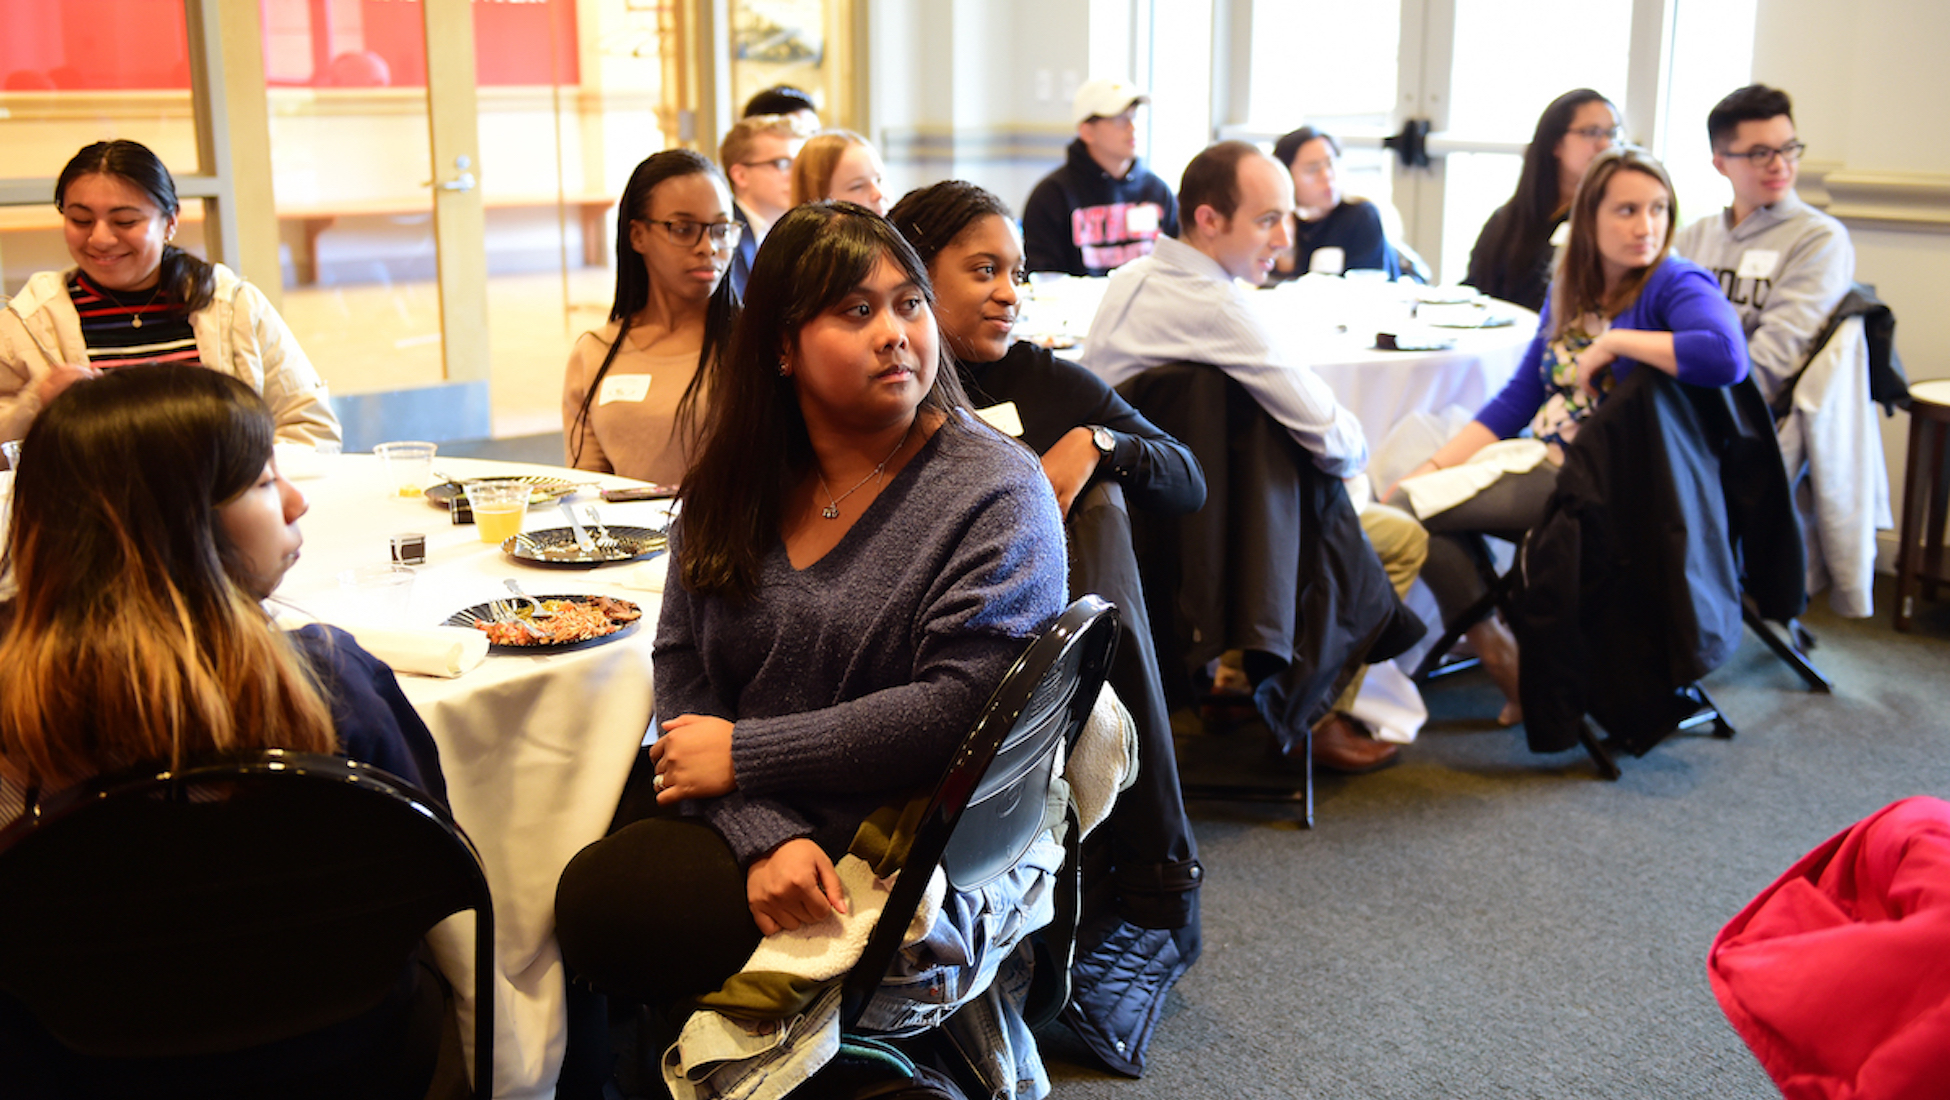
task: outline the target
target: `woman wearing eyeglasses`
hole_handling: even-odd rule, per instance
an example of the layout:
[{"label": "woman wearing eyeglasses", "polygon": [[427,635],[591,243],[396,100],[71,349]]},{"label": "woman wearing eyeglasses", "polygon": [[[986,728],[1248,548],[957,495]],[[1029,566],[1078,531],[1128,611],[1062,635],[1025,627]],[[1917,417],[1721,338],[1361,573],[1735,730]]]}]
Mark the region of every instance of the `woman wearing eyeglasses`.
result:
[{"label": "woman wearing eyeglasses", "polygon": [[1464,283],[1491,296],[1541,311],[1550,281],[1557,232],[1569,216],[1571,203],[1588,164],[1620,139],[1620,117],[1615,107],[1599,93],[1587,88],[1570,91],[1554,100],[1542,115],[1526,150],[1515,196],[1489,218],[1472,249]]},{"label": "woman wearing eyeglasses", "polygon": [[1338,271],[1328,267],[1329,274],[1350,270],[1382,270],[1392,281],[1403,273],[1399,255],[1387,239],[1379,207],[1363,198],[1344,196],[1339,183],[1341,145],[1335,137],[1308,125],[1282,136],[1275,145],[1274,156],[1291,174],[1295,187],[1297,222],[1292,253],[1276,258],[1275,280],[1295,278],[1312,270],[1313,255],[1323,249],[1337,249],[1342,253]]},{"label": "woman wearing eyeglasses", "polygon": [[709,397],[711,368],[723,349],[739,307],[725,275],[741,233],[724,180],[714,163],[692,150],[676,149],[653,154],[636,168],[618,204],[616,291],[607,324],[577,340],[565,373],[562,408],[566,462],[573,467],[667,484],[680,482]]}]

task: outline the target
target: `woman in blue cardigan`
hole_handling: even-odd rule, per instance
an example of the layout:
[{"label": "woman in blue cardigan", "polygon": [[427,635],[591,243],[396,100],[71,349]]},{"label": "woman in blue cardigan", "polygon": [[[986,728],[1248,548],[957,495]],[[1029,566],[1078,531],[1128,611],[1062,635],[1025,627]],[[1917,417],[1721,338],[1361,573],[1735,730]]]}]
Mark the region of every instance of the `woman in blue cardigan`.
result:
[{"label": "woman in blue cardigan", "polygon": [[[1391,491],[1391,501],[1415,511],[1432,537],[1423,575],[1448,620],[1478,600],[1485,592],[1476,563],[1485,553],[1480,533],[1525,531],[1540,519],[1555,483],[1563,448],[1616,382],[1641,365],[1701,386],[1726,386],[1745,378],[1749,364],[1739,322],[1710,273],[1668,252],[1677,220],[1670,180],[1660,163],[1638,148],[1621,147],[1599,155],[1586,172],[1572,206],[1571,235],[1534,338],[1512,380],[1474,419],[1403,481],[1496,456],[1496,475],[1480,472],[1474,493],[1446,478],[1445,492],[1424,492],[1433,480]],[[1504,625],[1492,617],[1468,632],[1508,702],[1500,719],[1509,724],[1519,720],[1515,643]],[[1544,444],[1542,460],[1529,465],[1506,449],[1484,454],[1486,447],[1526,431]]]}]

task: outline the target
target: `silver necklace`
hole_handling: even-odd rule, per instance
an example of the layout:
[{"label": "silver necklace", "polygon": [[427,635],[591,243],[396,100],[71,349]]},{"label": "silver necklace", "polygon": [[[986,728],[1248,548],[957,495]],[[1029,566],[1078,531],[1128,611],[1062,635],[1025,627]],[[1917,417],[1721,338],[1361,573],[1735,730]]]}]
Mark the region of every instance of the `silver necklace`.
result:
[{"label": "silver necklace", "polygon": [[[129,314],[131,327],[139,329],[143,324],[139,311],[153,306],[167,288],[159,283],[157,290],[152,296],[150,300],[140,307],[131,308],[113,299],[108,300],[118,308]],[[103,297],[108,297],[105,293]]]},{"label": "silver necklace", "polygon": [[837,520],[840,516],[839,504],[865,485],[880,476],[889,462],[903,449],[911,434],[913,424],[911,420],[909,427],[893,450],[864,477],[855,485],[836,497],[832,494],[816,464],[816,473],[822,490],[829,498],[829,504],[821,510],[822,517],[828,520]]}]

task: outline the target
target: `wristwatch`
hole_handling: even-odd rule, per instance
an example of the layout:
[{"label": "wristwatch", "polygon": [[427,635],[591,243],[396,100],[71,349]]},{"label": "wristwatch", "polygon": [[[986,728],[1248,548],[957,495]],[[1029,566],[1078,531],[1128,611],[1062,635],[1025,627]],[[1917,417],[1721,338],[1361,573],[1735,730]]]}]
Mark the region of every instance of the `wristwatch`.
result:
[{"label": "wristwatch", "polygon": [[1099,425],[1090,426],[1092,443],[1099,452],[1101,465],[1110,463],[1114,455],[1116,442],[1113,433],[1106,427]]}]

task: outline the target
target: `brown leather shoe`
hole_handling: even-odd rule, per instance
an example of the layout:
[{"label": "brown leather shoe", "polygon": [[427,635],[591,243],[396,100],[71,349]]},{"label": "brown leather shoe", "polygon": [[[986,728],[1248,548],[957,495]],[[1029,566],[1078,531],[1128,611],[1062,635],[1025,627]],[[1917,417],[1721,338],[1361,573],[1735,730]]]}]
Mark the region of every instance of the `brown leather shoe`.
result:
[{"label": "brown leather shoe", "polygon": [[1357,720],[1341,712],[1331,712],[1314,727],[1312,739],[1312,758],[1316,767],[1344,774],[1361,774],[1378,770],[1397,763],[1400,756],[1400,746],[1375,740]]}]

